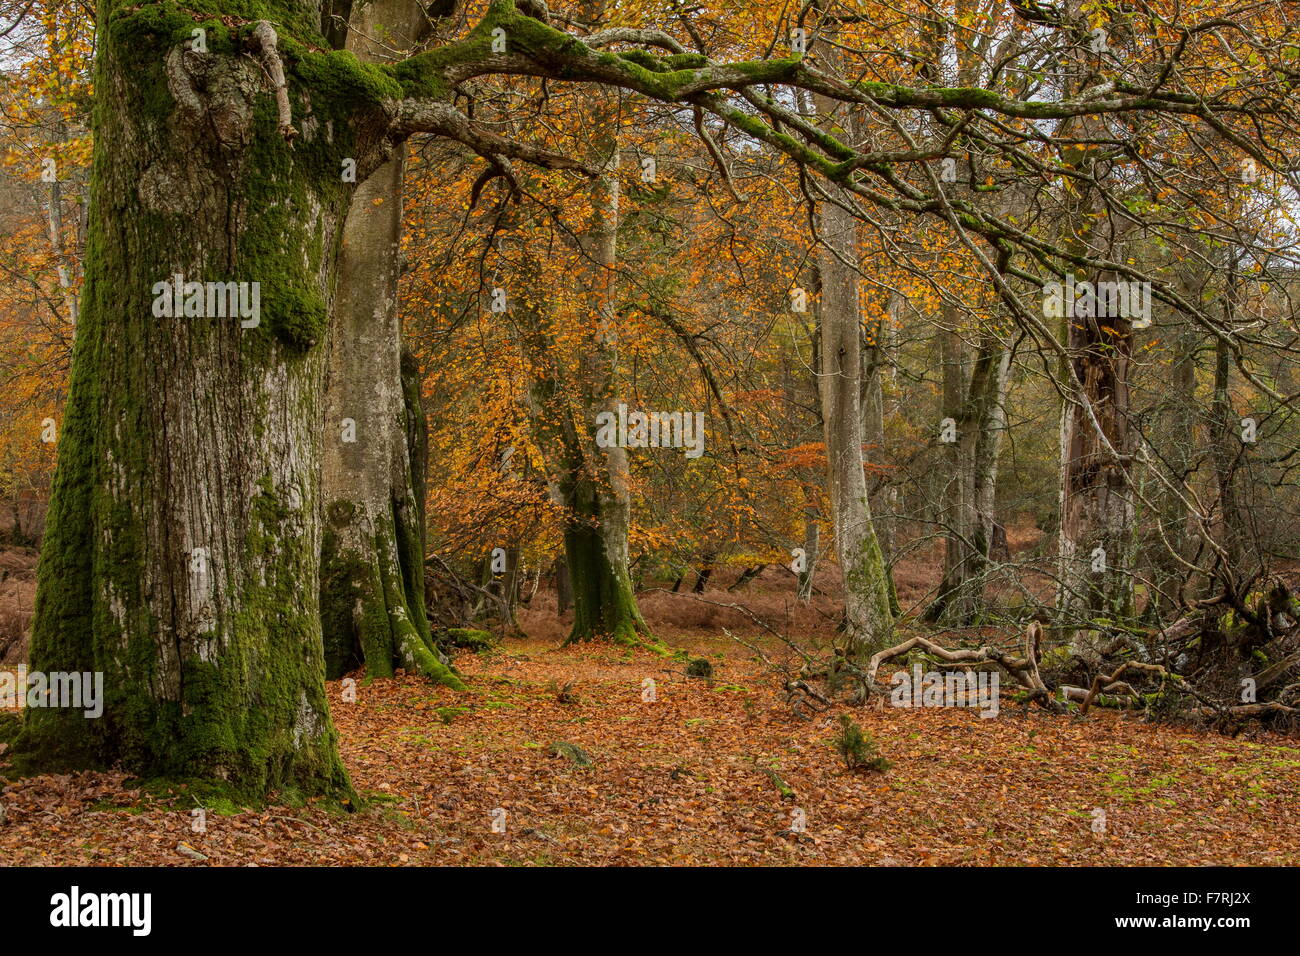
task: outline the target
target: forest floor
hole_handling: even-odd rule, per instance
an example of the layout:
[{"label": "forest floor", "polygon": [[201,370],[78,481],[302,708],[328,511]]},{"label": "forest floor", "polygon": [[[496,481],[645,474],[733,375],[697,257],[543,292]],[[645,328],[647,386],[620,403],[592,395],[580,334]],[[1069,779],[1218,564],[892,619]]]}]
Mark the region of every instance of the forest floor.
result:
[{"label": "forest floor", "polygon": [[[999,716],[982,720],[975,710],[859,708],[850,711],[893,766],[882,773],[848,772],[831,745],[838,711],[801,721],[779,699],[776,679],[727,637],[675,635],[669,643],[712,660],[713,681],[686,677],[683,663],[656,654],[601,644],[561,649],[553,638],[506,640],[496,651],[457,659],[471,690],[459,694],[410,677],[358,682],[356,703],[346,703],[340,682],[328,686],[344,760],[367,806],[352,814],[309,805],[242,811],[209,807],[205,832],[193,832],[193,798],[156,799],[131,788],[120,775],[45,776],[10,782],[1,793],[0,864],[272,865],[857,864],[911,865],[1042,864],[1094,865],[1231,864],[1300,865],[1300,740],[1267,734],[1234,738],[1107,713],[1059,718],[1003,700]],[[595,763],[582,768],[552,746],[561,740],[581,748]],[[645,677],[655,680],[655,701],[642,701]],[[787,799],[765,767],[795,792]],[[806,832],[791,832],[800,817]]]}]

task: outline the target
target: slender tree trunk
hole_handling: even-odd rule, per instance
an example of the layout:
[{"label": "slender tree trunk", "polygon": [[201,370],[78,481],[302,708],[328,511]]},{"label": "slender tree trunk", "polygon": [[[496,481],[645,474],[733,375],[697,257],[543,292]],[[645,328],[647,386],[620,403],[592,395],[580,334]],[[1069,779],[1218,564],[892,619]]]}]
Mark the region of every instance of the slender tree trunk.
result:
[{"label": "slender tree trunk", "polygon": [[815,506],[807,506],[804,511],[804,534],[802,547],[805,555],[804,570],[798,574],[797,596],[801,602],[808,603],[811,599],[814,590],[816,567],[820,554],[820,527]]},{"label": "slender tree trunk", "polygon": [[[889,577],[873,525],[864,470],[861,398],[862,390],[862,342],[858,296],[856,222],[851,213],[832,203],[821,203],[817,209],[818,226],[823,245],[819,247],[818,263],[821,291],[819,311],[821,354],[820,392],[828,462],[828,476],[835,540],[843,577],[846,625],[851,649],[854,654],[868,654],[887,646],[893,632]],[[830,105],[820,101],[817,108],[825,115]]]},{"label": "slender tree trunk", "polygon": [[[995,337],[989,336],[981,347],[972,378],[971,407],[976,439],[973,461],[973,527],[971,537],[974,545],[972,578],[984,574],[994,542],[999,457],[1006,426],[1006,403],[1011,354]],[[976,600],[982,602],[982,597],[977,593]]]},{"label": "slender tree trunk", "polygon": [[[1162,402],[1158,459],[1167,471],[1168,486],[1161,483],[1152,494],[1159,512],[1151,517],[1160,525],[1157,533],[1144,542],[1151,583],[1149,600],[1143,611],[1143,619],[1159,623],[1165,613],[1177,610],[1179,585],[1190,576],[1186,565],[1193,557],[1195,515],[1191,506],[1194,494],[1190,481],[1196,466],[1196,429],[1198,415],[1196,401],[1196,355],[1201,338],[1191,322],[1183,321],[1171,337],[1172,352],[1168,394]],[[1198,300],[1202,290],[1185,280],[1181,291],[1192,301]]]},{"label": "slender tree trunk", "polygon": [[709,550],[702,556],[701,563],[697,571],[692,590],[696,595],[704,593],[715,570],[716,552]]},{"label": "slender tree trunk", "polygon": [[58,282],[64,302],[65,309],[69,323],[75,326],[79,312],[79,297],[74,287],[74,275],[73,266],[65,246],[62,189],[57,178],[50,185],[47,207],[47,236],[56,258]]},{"label": "slender tree trunk", "polygon": [[[899,321],[904,300],[900,294],[890,294],[886,317],[869,325],[865,331],[864,356],[863,404],[865,455],[870,460],[883,460],[886,446],[885,433],[886,407],[884,381],[889,367],[890,342],[893,325]],[[896,490],[890,482],[888,472],[881,470],[869,483],[869,503],[873,517],[873,523],[886,563],[893,558]],[[891,609],[895,616],[900,613],[890,575]]]},{"label": "slender tree trunk", "polygon": [[[1010,355],[994,336],[985,336],[971,365],[970,381],[954,383],[960,395],[956,403],[944,409],[955,421],[957,441],[950,445],[949,464],[951,470],[945,512],[949,528],[945,543],[945,575],[936,599],[927,610],[927,618],[964,626],[975,622],[983,606],[981,581],[988,564],[995,520],[997,467],[1005,421],[1005,401]],[[944,352],[960,369],[960,356],[951,347]],[[945,395],[949,391],[945,374]]]},{"label": "slender tree trunk", "polygon": [[977,366],[976,379],[986,378],[981,388],[975,392],[981,397],[976,406],[977,442],[974,463],[974,508],[977,525],[974,539],[981,562],[981,571],[993,547],[998,481],[998,466],[1003,437],[1007,429],[1006,404],[1011,358],[1011,352],[991,337],[988,345],[982,350]]},{"label": "slender tree trunk", "polygon": [[968,513],[971,508],[971,473],[973,437],[972,429],[962,427],[966,385],[962,343],[957,327],[959,312],[955,306],[946,303],[942,311],[942,318],[935,334],[941,366],[942,394],[940,432],[940,460],[942,464],[935,477],[942,484],[936,505],[944,532],[944,574],[936,599],[926,611],[925,618],[934,621],[955,615],[959,620],[963,615],[958,592],[964,579],[969,548],[963,537],[970,524]]},{"label": "slender tree trunk", "polygon": [[[799,468],[794,475],[803,501],[802,514],[803,531],[801,546],[804,556],[803,570],[797,572],[797,599],[803,603],[809,603],[814,592],[817,564],[821,556],[821,524],[819,514],[819,497],[814,490],[825,481],[825,475],[815,468]],[[812,377],[796,376],[796,363],[802,373],[807,369],[803,362],[797,363],[792,354],[784,355],[781,366],[782,384],[785,406],[790,409],[798,409],[808,404],[809,387],[815,391],[817,385],[820,359],[817,333],[814,325],[810,332],[812,348],[811,361]],[[796,415],[791,415],[790,426],[795,442],[801,444],[815,437],[822,438],[824,431],[820,418],[820,405],[813,405],[812,421],[808,423]]]},{"label": "slender tree trunk", "polygon": [[[390,676],[398,666],[459,689],[464,687],[432,641],[424,604],[424,566],[423,463],[417,460],[425,437],[418,370],[408,356],[405,377],[398,295],[404,164],[401,151],[360,185],[344,227],[339,259],[339,284],[331,336],[322,485],[326,519],[322,553],[321,604],[327,675],[335,678],[362,663],[370,676]],[[345,48],[367,62],[392,59],[392,50],[410,49],[428,29],[422,10],[409,0],[378,0],[351,12]]]}]

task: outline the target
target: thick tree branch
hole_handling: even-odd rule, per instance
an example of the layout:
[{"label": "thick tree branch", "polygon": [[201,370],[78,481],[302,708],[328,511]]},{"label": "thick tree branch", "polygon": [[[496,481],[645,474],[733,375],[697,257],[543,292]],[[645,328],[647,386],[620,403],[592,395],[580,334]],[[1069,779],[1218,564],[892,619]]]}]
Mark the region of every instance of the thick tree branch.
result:
[{"label": "thick tree branch", "polygon": [[599,174],[596,169],[574,158],[501,137],[474,124],[469,118],[449,104],[441,101],[417,100],[405,100],[396,106],[396,117],[393,129],[397,136],[404,137],[415,132],[434,133],[465,144],[486,157],[505,156],[521,160],[543,168],[575,170],[590,176]]}]

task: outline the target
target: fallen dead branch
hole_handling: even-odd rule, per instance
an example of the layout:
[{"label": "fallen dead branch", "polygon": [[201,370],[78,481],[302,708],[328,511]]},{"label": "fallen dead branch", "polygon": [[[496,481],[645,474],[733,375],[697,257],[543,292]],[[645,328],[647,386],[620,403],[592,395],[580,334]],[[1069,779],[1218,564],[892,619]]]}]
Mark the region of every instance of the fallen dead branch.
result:
[{"label": "fallen dead branch", "polygon": [[1173,675],[1163,666],[1134,661],[1126,661],[1114,670],[1110,675],[1100,674],[1095,677],[1089,690],[1081,702],[1080,711],[1081,715],[1086,715],[1096,696],[1105,688],[1120,682],[1120,678],[1130,671],[1137,671],[1158,676],[1163,680],[1173,679],[1180,680],[1177,675]]},{"label": "fallen dead branch", "polygon": [[1288,706],[1276,701],[1270,701],[1235,705],[1217,708],[1209,706],[1204,706],[1183,712],[1185,716],[1192,716],[1209,717],[1225,715],[1235,717],[1257,717],[1271,715],[1295,715],[1300,714],[1300,708]]},{"label": "fallen dead branch", "polygon": [[900,657],[917,648],[921,648],[943,662],[969,665],[987,663],[997,664],[1014,680],[1030,693],[1029,700],[1037,703],[1053,713],[1062,713],[1065,709],[1061,702],[1055,699],[1044,683],[1039,670],[1041,655],[1042,630],[1038,622],[1031,622],[1023,637],[1021,658],[988,644],[975,649],[950,650],[923,637],[918,636],[878,652],[872,656],[867,667],[867,682],[872,687],[880,687],[876,674],[884,662]]}]

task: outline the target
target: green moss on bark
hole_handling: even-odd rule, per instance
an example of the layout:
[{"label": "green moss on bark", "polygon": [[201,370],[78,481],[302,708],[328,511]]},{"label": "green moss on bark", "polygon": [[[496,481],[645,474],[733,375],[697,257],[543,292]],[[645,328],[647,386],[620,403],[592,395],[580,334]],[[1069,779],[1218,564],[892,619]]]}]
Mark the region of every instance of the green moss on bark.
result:
[{"label": "green moss on bark", "polygon": [[[392,516],[374,522],[375,532],[360,551],[343,543],[345,526],[358,519],[354,504],[340,501],[326,508],[332,525],[326,529],[322,551],[321,611],[328,676],[334,679],[363,663],[369,676],[389,677],[399,666],[457,690],[465,689],[464,683],[441,658],[430,633],[421,593],[413,590],[422,563],[408,571],[403,568],[418,557],[409,545],[414,533],[403,529],[404,521]],[[395,516],[411,510],[394,506]]]},{"label": "green moss on bark", "polygon": [[[316,441],[312,434],[323,364],[314,346],[324,328],[334,239],[349,197],[337,170],[355,141],[346,126],[331,138],[322,123],[293,149],[280,137],[270,88],[258,92],[250,114],[238,112],[239,71],[248,69],[240,39],[213,23],[204,68],[227,78],[231,105],[226,135],[215,137],[174,98],[164,69],[168,52],[204,19],[169,4],[101,6],[101,45],[96,77],[95,149],[85,291],[39,581],[31,654],[32,669],[104,673],[104,716],[88,720],[79,709],[29,709],[13,749],[22,771],[122,767],[143,777],[210,780],[255,799],[277,790],[355,800],[338,751],[325,694],[320,612],[315,599],[319,554],[314,530]],[[247,331],[221,321],[160,319],[150,315],[150,286],[179,270],[189,279],[261,282],[265,327]],[[301,5],[222,5],[222,11],[286,24],[301,37],[313,32]],[[295,80],[295,116],[333,116],[328,98]],[[187,561],[199,545],[214,561],[196,585]]]},{"label": "green moss on bark", "polygon": [[571,501],[581,509],[571,520],[565,532],[566,553],[573,590],[574,621],[566,644],[601,638],[625,645],[642,645],[642,637],[650,634],[637,605],[630,578],[625,568],[615,568],[609,560],[600,532],[599,509],[594,489],[589,486]]}]

